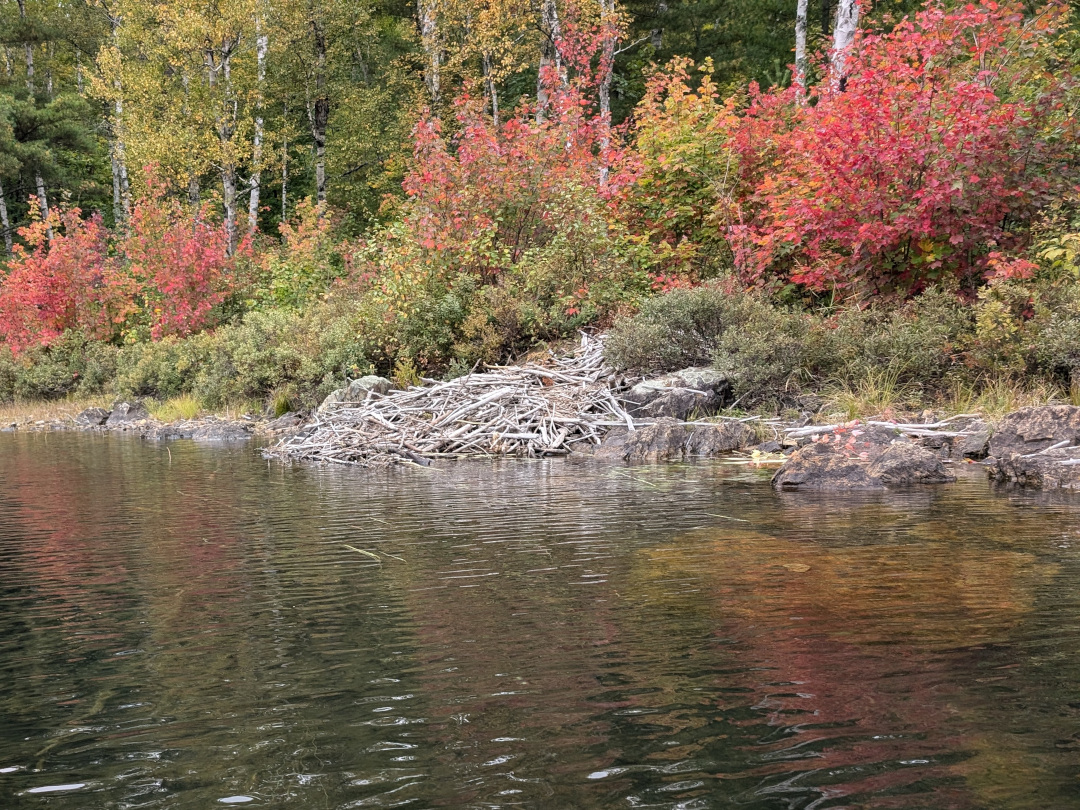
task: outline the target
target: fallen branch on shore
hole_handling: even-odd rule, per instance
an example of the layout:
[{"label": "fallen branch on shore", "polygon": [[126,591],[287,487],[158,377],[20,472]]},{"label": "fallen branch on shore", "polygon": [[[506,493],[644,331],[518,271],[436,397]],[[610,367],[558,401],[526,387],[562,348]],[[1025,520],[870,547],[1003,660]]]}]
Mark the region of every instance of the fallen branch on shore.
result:
[{"label": "fallen branch on shore", "polygon": [[[897,431],[899,433],[919,438],[939,437],[944,438],[953,438],[977,434],[979,430],[947,430],[955,420],[979,418],[977,414],[960,414],[938,422],[922,424],[917,423],[909,424],[870,419],[860,424],[870,427],[879,427]],[[810,426],[789,429],[784,432],[787,439],[799,439],[831,434],[841,429],[846,429],[850,426],[838,424]]]},{"label": "fallen branch on shore", "polygon": [[363,403],[331,403],[318,411],[314,424],[265,451],[266,456],[346,464],[372,465],[403,461],[426,465],[434,458],[447,457],[508,455],[538,457],[567,455],[579,444],[598,444],[611,426],[624,426],[631,430],[653,420],[634,420],[618,399],[633,381],[621,378],[604,362],[602,338],[583,335],[580,347],[571,357],[552,358],[548,363],[498,367],[445,382],[379,394],[371,392]]}]

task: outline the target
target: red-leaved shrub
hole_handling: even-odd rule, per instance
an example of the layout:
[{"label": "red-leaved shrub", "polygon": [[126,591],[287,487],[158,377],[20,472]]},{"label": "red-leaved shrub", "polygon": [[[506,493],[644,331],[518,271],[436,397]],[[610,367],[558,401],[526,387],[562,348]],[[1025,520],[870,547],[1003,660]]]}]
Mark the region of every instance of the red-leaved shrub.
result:
[{"label": "red-leaved shrub", "polygon": [[115,336],[134,307],[132,299],[134,284],[110,256],[108,234],[99,214],[83,220],[78,208],[51,211],[47,219],[35,221],[18,231],[26,245],[17,244],[7,266],[7,274],[0,283],[0,337],[16,354],[33,345],[48,346],[68,330],[79,330],[89,337],[106,340]]},{"label": "red-leaved shrub", "polygon": [[1055,2],[1029,17],[1019,2],[999,4],[988,1],[950,10],[936,3],[887,32],[859,35],[848,58],[844,87],[835,87],[828,76],[802,100],[797,88],[752,93],[751,104],[735,136],[749,193],[730,235],[740,271],[748,282],[769,286],[791,282],[813,290],[837,290],[844,294],[907,293],[948,275],[975,282],[984,274],[1023,275],[1031,266],[1015,256],[1023,246],[1024,226],[1068,182],[1067,147],[1073,146],[1074,125],[1063,106],[1069,71],[1050,71],[1057,33],[1067,14],[1066,4]]}]

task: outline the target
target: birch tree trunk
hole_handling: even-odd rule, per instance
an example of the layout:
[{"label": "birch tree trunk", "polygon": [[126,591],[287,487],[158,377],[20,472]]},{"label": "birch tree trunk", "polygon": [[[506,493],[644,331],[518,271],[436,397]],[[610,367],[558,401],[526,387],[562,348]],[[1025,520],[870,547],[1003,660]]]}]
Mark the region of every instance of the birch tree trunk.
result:
[{"label": "birch tree trunk", "polygon": [[[281,222],[287,222],[287,194],[288,172],[288,142],[287,135],[283,135],[282,142],[282,164],[281,187]],[[288,121],[288,103],[283,106],[283,120]]]},{"label": "birch tree trunk", "polygon": [[208,72],[208,83],[212,89],[216,83],[216,78],[219,73],[222,80],[221,106],[217,116],[216,126],[221,151],[220,160],[223,197],[224,226],[226,231],[228,256],[234,255],[238,240],[237,225],[237,171],[233,137],[236,131],[239,101],[235,95],[231,79],[231,59],[239,41],[233,40],[221,44],[220,48],[208,49],[205,53],[205,61]]},{"label": "birch tree trunk", "polygon": [[256,16],[255,24],[257,68],[257,93],[253,137],[253,163],[250,181],[250,192],[248,216],[249,233],[254,234],[257,229],[259,212],[264,125],[263,111],[266,68],[266,59],[268,48],[268,35],[262,32],[260,17]]},{"label": "birch tree trunk", "polygon": [[[614,66],[614,60],[618,34],[615,0],[600,0],[600,4],[602,39],[600,61],[600,79],[598,89],[599,110],[602,130],[600,140],[601,153],[606,153],[610,145],[611,108],[610,97]],[[600,170],[600,184],[605,186],[608,176],[608,167],[602,166]]]},{"label": "birch tree trunk", "polygon": [[[125,147],[122,131],[123,113],[123,89],[121,77],[117,74],[113,81],[114,96],[112,130],[112,142],[110,146],[110,154],[113,177],[113,195],[114,221],[118,227],[127,222],[130,212],[130,185],[126,166]],[[109,19],[111,24],[113,45],[119,52],[119,39],[120,17],[110,14]]]},{"label": "birch tree trunk", "polygon": [[13,242],[5,195],[2,185],[0,183],[0,227],[3,231],[5,245],[7,254],[11,256],[13,249]]},{"label": "birch tree trunk", "polygon": [[[27,75],[26,84],[29,96],[32,101],[35,94],[35,78],[33,48],[31,42],[24,42],[24,51]],[[40,172],[35,172],[35,179],[36,191],[42,219],[47,221],[49,209],[44,181]],[[25,25],[26,17],[25,0],[17,0],[21,20]],[[48,227],[46,232],[48,241],[51,243],[53,239],[52,227]]]},{"label": "birch tree trunk", "polygon": [[658,23],[658,26],[652,29],[650,33],[650,43],[655,51],[658,52],[662,49],[663,43],[663,29],[659,24],[667,13],[669,9],[668,4],[665,0],[660,0],[657,4],[657,10],[656,14]]},{"label": "birch tree trunk", "polygon": [[482,68],[486,91],[489,99],[492,118],[493,122],[496,127],[500,126],[500,121],[498,97],[498,93],[494,78],[490,52],[484,51],[482,59]]},{"label": "birch tree trunk", "polygon": [[843,92],[846,83],[845,68],[846,56],[857,31],[859,19],[859,0],[839,0],[834,30],[834,40],[831,61],[832,82],[834,89]]},{"label": "birch tree trunk", "polygon": [[438,39],[437,14],[437,0],[417,0],[417,9],[422,45],[426,54],[427,63],[424,73],[425,84],[430,95],[433,107],[437,106],[440,100],[441,84],[440,74],[442,53]]},{"label": "birch tree trunk", "polygon": [[807,28],[808,0],[797,0],[797,6],[795,26],[795,61],[796,73],[795,80],[801,94],[805,96],[807,89]]},{"label": "birch tree trunk", "polygon": [[311,21],[315,54],[315,94],[308,106],[309,120],[314,143],[317,202],[321,207],[327,197],[325,164],[326,144],[326,136],[329,114],[329,102],[326,77],[327,45],[326,34],[321,22],[313,12]]},{"label": "birch tree trunk", "polygon": [[549,101],[545,76],[553,69],[556,75],[561,78],[563,74],[560,48],[561,32],[558,11],[555,0],[543,0],[541,7],[541,26],[543,38],[537,88],[537,108],[536,119],[539,124],[543,122]]},{"label": "birch tree trunk", "polygon": [[[36,174],[35,178],[37,197],[41,214],[43,221],[48,219],[49,209],[44,181],[40,174]],[[52,230],[50,226],[47,231],[49,240],[52,241]]]}]

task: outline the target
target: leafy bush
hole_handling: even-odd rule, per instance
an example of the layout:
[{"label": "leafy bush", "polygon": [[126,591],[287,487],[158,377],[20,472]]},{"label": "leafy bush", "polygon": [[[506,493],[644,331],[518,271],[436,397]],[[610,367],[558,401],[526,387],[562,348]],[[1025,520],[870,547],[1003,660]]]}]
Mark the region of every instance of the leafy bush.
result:
[{"label": "leafy bush", "polygon": [[[224,227],[212,224],[208,204],[189,216],[176,200],[167,200],[159,186],[150,177],[148,194],[136,202],[131,217],[131,228],[117,247],[136,286],[141,306],[139,322],[147,324],[154,340],[171,335],[187,335],[205,328],[215,322],[214,312],[226,299],[236,284],[236,260],[228,251],[228,236]],[[240,247],[240,252],[246,252],[247,244]]]},{"label": "leafy bush", "polygon": [[46,347],[37,346],[15,356],[8,347],[0,345],[0,402],[59,398],[70,394],[91,395],[105,390],[115,376],[116,364],[116,349],[108,344],[88,339],[80,333],[68,330]]},{"label": "leafy bush", "polygon": [[1058,32],[1066,25],[1067,5],[1054,2],[1027,19],[1022,4],[986,2],[949,8],[937,3],[883,33],[869,33],[858,38],[847,60],[842,88],[830,74],[813,90],[810,104],[795,87],[756,94],[735,135],[746,181],[753,189],[732,232],[738,268],[747,281],[766,285],[799,284],[813,290],[834,290],[866,296],[899,291],[902,295],[949,277],[978,282],[982,276],[1025,276],[1034,266],[1022,257],[1024,225],[1070,183],[1075,125],[1064,102],[1070,73],[1056,65]]},{"label": "leafy bush", "polygon": [[743,291],[732,279],[722,279],[688,289],[679,289],[645,300],[638,315],[618,320],[609,336],[606,347],[607,360],[617,368],[658,373],[711,363],[720,345],[720,338],[729,327],[739,328],[744,326],[747,309],[746,300],[757,295]]},{"label": "leafy bush", "polygon": [[109,236],[99,214],[84,220],[78,208],[51,211],[46,219],[38,219],[18,230],[26,245],[16,245],[0,285],[0,339],[15,355],[32,346],[50,346],[72,329],[96,340],[108,340],[118,335],[121,325],[134,308],[132,301],[134,286],[109,255]]},{"label": "leafy bush", "polygon": [[739,405],[748,406],[789,401],[798,395],[814,374],[813,359],[825,355],[818,346],[827,339],[819,319],[786,307],[775,306],[761,296],[748,294],[735,298],[739,305],[732,323],[719,337],[713,357],[713,366],[726,373]]},{"label": "leafy bush", "polygon": [[334,218],[325,205],[320,206],[308,198],[297,204],[293,220],[279,225],[282,241],[277,246],[264,246],[258,258],[261,275],[255,294],[256,301],[262,305],[302,308],[330,290],[332,282],[345,275],[345,268],[333,228]]},{"label": "leafy bush", "polygon": [[826,354],[814,363],[819,375],[850,383],[885,371],[898,386],[915,385],[930,389],[938,388],[961,368],[965,352],[973,338],[974,322],[972,310],[953,294],[937,289],[928,291],[897,308],[878,306],[865,310],[853,308],[841,312],[836,318],[830,339],[823,345]]},{"label": "leafy bush", "polygon": [[249,313],[240,323],[224,326],[211,333],[205,333],[182,339],[167,338],[157,343],[140,343],[121,349],[116,385],[119,394],[149,396],[164,399],[191,393],[206,407],[215,408],[237,402],[283,398],[299,407],[316,405],[321,398],[347,380],[373,371],[360,340],[354,306],[336,308],[323,304],[303,312],[280,310]]},{"label": "leafy bush", "polygon": [[636,240],[647,248],[647,263],[662,284],[713,277],[730,268],[731,260],[725,234],[735,202],[739,178],[738,161],[729,136],[737,125],[734,97],[726,103],[719,102],[710,60],[702,66],[700,80],[695,89],[689,59],[677,58],[649,78],[644,96],[634,111],[635,156],[639,163],[636,180],[621,200],[620,211]]},{"label": "leafy bush", "polygon": [[616,367],[648,372],[661,372],[707,363],[726,373],[742,406],[789,402],[804,390],[833,382],[854,383],[885,371],[897,387],[916,385],[932,391],[942,389],[946,378],[966,369],[962,363],[974,330],[971,310],[951,294],[933,290],[896,309],[844,310],[832,317],[777,305],[759,292],[742,290],[730,279],[687,290],[676,290],[646,301],[637,315],[620,321],[608,336],[607,357]]}]

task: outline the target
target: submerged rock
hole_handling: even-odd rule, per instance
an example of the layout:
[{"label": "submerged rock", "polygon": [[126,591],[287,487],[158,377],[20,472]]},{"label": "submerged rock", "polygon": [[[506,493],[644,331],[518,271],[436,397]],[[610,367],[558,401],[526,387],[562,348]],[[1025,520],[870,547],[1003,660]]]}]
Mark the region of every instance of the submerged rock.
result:
[{"label": "submerged rock", "polygon": [[998,426],[989,443],[989,452],[994,461],[988,468],[991,479],[1016,483],[1022,486],[1041,489],[1080,489],[1080,407],[1057,405],[1024,408],[1008,415]]},{"label": "submerged rock", "polygon": [[119,401],[113,404],[110,414],[104,424],[108,427],[128,427],[132,423],[149,419],[150,415],[141,401]]},{"label": "submerged rock", "polygon": [[725,375],[711,368],[690,368],[639,383],[623,396],[630,414],[639,418],[657,418],[668,417],[679,420],[684,420],[694,415],[702,416],[717,412],[731,399],[731,387]]},{"label": "submerged rock", "polygon": [[146,432],[145,438],[158,441],[166,441],[188,439],[198,442],[213,443],[224,443],[246,441],[252,438],[252,429],[249,424],[211,418],[210,419],[182,421],[173,424],[157,426]]},{"label": "submerged rock", "polygon": [[111,415],[111,411],[101,408],[94,407],[85,409],[75,416],[74,420],[76,425],[82,427],[96,427],[104,425]]},{"label": "submerged rock", "polygon": [[601,446],[592,455],[599,459],[636,462],[651,462],[712,457],[744,447],[753,439],[753,432],[742,423],[734,422],[711,424],[689,425],[672,418],[661,418],[655,423],[631,432],[624,428],[616,428],[609,432]]},{"label": "submerged rock", "polygon": [[864,430],[855,429],[828,435],[795,451],[773,477],[773,487],[785,490],[833,490],[880,489],[887,486],[948,483],[956,479],[946,471],[938,454],[903,439],[887,429],[872,428]]}]

